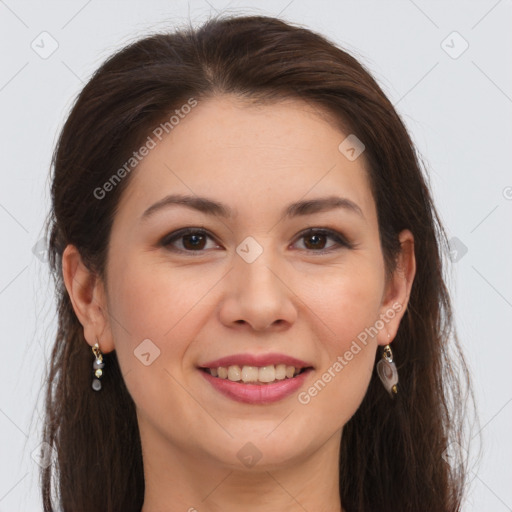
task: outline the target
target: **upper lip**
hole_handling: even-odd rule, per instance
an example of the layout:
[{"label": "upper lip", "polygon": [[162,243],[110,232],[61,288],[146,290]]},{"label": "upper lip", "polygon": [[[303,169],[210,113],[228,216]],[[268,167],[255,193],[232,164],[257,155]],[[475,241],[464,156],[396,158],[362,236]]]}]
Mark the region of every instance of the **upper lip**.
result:
[{"label": "upper lip", "polygon": [[310,363],[301,360],[281,353],[272,353],[256,355],[245,353],[223,357],[215,360],[209,361],[199,365],[200,368],[210,368],[227,367],[237,365],[241,367],[246,366],[255,366],[259,367],[282,364],[293,366],[296,368],[302,368],[313,367]]}]

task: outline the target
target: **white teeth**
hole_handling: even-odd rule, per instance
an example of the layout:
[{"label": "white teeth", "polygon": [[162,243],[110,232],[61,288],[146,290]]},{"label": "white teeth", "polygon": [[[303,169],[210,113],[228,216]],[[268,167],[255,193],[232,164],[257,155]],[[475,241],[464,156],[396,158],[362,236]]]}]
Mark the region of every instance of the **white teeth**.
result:
[{"label": "white teeth", "polygon": [[234,365],[227,367],[222,367],[207,369],[212,376],[237,382],[241,381],[245,383],[269,383],[287,378],[292,378],[299,373],[300,369],[297,369],[293,366],[282,364],[270,365],[262,367],[248,366],[243,366],[242,368],[238,365]]},{"label": "white teeth", "polygon": [[276,380],[282,380],[286,378],[286,365],[282,364],[280,364],[276,366],[275,376]]},{"label": "white teeth", "polygon": [[259,370],[257,367],[249,366],[243,366],[242,371],[241,380],[244,382],[257,382],[258,380],[259,374]]},{"label": "white teeth", "polygon": [[271,365],[273,366],[265,366],[260,368],[259,371],[259,381],[262,382],[273,382],[275,379],[275,366]]},{"label": "white teeth", "polygon": [[228,366],[228,379],[232,381],[240,381],[241,379],[241,370],[239,366],[238,365]]}]

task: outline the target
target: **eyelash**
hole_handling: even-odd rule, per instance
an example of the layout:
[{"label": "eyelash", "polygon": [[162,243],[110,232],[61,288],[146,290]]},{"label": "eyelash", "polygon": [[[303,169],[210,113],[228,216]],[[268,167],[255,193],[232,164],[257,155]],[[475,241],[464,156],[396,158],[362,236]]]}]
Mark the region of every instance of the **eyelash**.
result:
[{"label": "eyelash", "polygon": [[[314,235],[319,235],[326,236],[334,240],[339,247],[334,246],[327,249],[313,250],[304,249],[308,252],[323,255],[342,248],[354,249],[355,245],[349,242],[339,233],[331,229],[319,228],[309,228],[298,235],[297,240]],[[191,234],[201,235],[209,238],[214,239],[208,232],[203,229],[197,228],[185,228],[166,235],[160,242],[160,245],[171,251],[181,253],[198,253],[193,256],[199,256],[200,254],[205,252],[205,250],[199,250],[195,251],[191,250],[180,249],[170,246],[173,242]]]}]

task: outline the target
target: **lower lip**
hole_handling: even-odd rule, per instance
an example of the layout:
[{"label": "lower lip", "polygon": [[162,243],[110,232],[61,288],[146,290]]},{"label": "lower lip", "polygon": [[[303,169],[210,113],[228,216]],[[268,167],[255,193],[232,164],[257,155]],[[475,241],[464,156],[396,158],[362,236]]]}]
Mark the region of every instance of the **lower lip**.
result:
[{"label": "lower lip", "polygon": [[313,369],[309,368],[294,378],[286,379],[270,384],[255,385],[232,381],[225,379],[214,377],[206,371],[200,370],[206,380],[218,391],[228,397],[236,401],[253,404],[267,404],[279,401],[287,397],[297,391],[303,384]]}]

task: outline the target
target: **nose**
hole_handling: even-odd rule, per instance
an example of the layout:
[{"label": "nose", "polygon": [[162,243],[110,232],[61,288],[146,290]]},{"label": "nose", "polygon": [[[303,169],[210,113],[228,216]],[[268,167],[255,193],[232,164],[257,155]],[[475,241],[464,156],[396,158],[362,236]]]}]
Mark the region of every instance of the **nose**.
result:
[{"label": "nose", "polygon": [[265,256],[265,251],[256,261],[249,263],[240,258],[235,261],[234,267],[228,275],[225,283],[226,291],[220,312],[220,318],[223,324],[231,328],[242,325],[249,325],[254,331],[275,330],[281,330],[289,328],[295,321],[297,316],[297,311],[293,301],[295,295],[286,282],[286,277],[281,268]]}]

